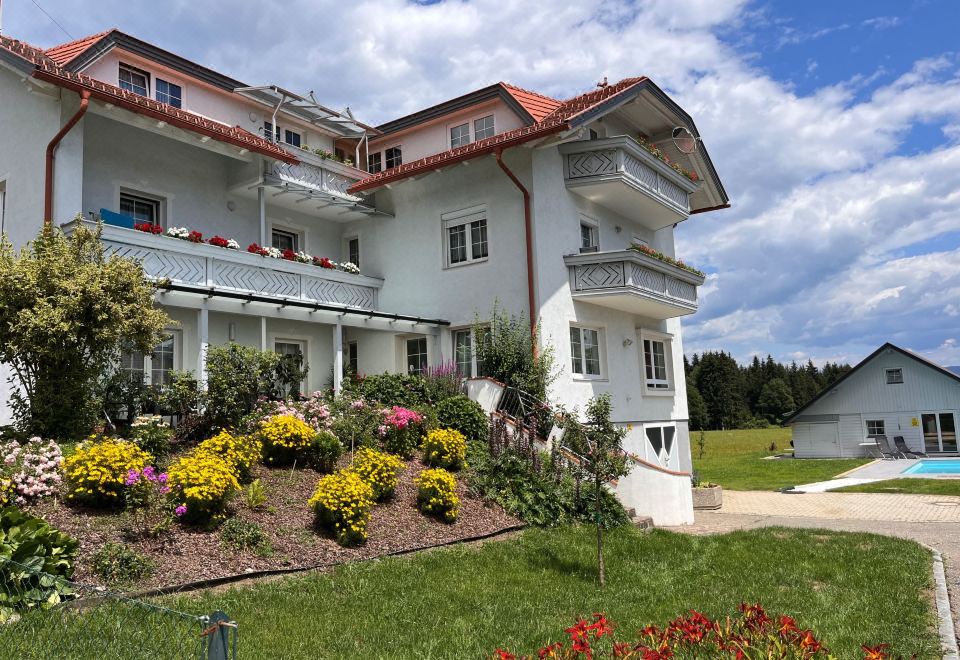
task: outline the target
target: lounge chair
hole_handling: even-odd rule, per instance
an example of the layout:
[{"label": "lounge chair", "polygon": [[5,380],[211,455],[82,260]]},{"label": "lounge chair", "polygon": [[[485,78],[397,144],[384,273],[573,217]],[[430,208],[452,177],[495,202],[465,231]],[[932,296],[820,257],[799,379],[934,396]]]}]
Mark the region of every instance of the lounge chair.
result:
[{"label": "lounge chair", "polygon": [[906,458],[905,454],[898,450],[891,447],[886,435],[876,435],[875,438],[883,458],[892,460],[900,458]]},{"label": "lounge chair", "polygon": [[901,453],[909,457],[916,458],[922,457],[926,458],[927,454],[921,451],[910,449],[906,444],[903,436],[894,436],[894,443],[897,450]]}]

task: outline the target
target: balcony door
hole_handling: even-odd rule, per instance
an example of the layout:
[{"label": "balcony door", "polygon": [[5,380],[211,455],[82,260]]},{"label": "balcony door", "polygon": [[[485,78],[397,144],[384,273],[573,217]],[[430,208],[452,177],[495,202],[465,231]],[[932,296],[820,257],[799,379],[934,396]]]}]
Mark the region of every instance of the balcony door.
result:
[{"label": "balcony door", "polygon": [[957,452],[958,446],[955,415],[951,412],[921,413],[921,424],[923,433],[925,452]]}]

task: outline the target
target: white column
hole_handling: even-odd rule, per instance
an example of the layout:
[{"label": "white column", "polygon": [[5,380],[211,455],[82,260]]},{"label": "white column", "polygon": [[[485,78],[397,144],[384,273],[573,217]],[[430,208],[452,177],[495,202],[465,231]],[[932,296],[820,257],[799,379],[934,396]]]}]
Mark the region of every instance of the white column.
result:
[{"label": "white column", "polygon": [[260,230],[260,239],[259,244],[262,246],[267,246],[267,239],[266,214],[265,209],[266,202],[265,195],[265,188],[261,185],[258,189],[259,224]]},{"label": "white column", "polygon": [[337,393],[341,392],[343,371],[343,339],[342,324],[339,318],[334,326],[333,339],[334,359],[333,370],[334,392]]},{"label": "white column", "polygon": [[267,320],[265,316],[260,316],[260,347],[261,351],[268,351]]},{"label": "white column", "polygon": [[203,305],[198,311],[198,380],[202,390],[206,390],[207,382],[207,354],[209,343],[209,311],[207,307]]}]

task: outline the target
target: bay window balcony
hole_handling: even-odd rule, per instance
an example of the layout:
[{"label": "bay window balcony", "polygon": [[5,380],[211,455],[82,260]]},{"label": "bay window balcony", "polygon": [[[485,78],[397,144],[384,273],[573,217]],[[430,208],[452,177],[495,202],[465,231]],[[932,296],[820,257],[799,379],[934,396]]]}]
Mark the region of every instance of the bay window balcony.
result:
[{"label": "bay window balcony", "polygon": [[564,159],[564,175],[567,188],[597,204],[638,222],[654,231],[686,219],[690,211],[689,197],[700,185],[656,157],[628,135],[602,139],[570,142],[559,147]]},{"label": "bay window balcony", "polygon": [[691,314],[698,310],[697,287],[704,283],[703,275],[633,250],[573,254],[563,257],[569,272],[571,293],[574,299],[616,309],[653,319],[663,320]]}]

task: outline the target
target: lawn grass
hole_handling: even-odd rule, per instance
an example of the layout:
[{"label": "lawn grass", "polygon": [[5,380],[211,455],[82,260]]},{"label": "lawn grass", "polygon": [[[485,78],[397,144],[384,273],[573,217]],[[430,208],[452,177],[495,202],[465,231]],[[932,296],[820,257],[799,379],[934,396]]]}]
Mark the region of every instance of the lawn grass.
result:
[{"label": "lawn grass", "polygon": [[831,492],[883,493],[908,494],[922,494],[952,496],[960,496],[960,479],[899,478],[891,479],[836,489]]},{"label": "lawn grass", "polygon": [[[771,528],[711,536],[696,536],[657,530],[645,534],[629,526],[607,533],[608,586],[600,591],[596,582],[594,529],[583,527],[525,531],[519,538],[472,547],[458,547],[379,561],[344,565],[332,573],[304,575],[163,599],[164,604],[196,615],[222,610],[239,623],[239,659],[298,658],[484,658],[499,646],[530,654],[549,640],[558,640],[577,617],[605,611],[627,636],[648,623],[662,624],[694,608],[715,617],[733,613],[740,601],[761,602],[770,613],[795,615],[801,625],[814,629],[838,658],[859,658],[859,644],[891,642],[894,655],[938,658],[930,589],[930,553],[914,542],[869,534]],[[98,660],[119,648],[160,649],[149,657],[185,657],[188,645],[199,640],[191,627],[157,615],[147,621],[129,608],[106,629],[95,619],[112,620],[99,609],[25,629],[36,615],[29,615],[20,624],[0,626],[0,647],[20,658],[64,657],[64,640],[71,640],[70,658]],[[72,650],[82,640],[83,651]]]},{"label": "lawn grass", "polygon": [[[827,480],[841,473],[867,463],[870,459],[790,459],[764,460],[764,458],[781,453],[790,448],[791,432],[789,428],[774,427],[766,429],[758,429],[705,432],[705,454],[700,458],[699,432],[691,431],[691,450],[694,468],[702,480],[713,482],[731,490],[776,490],[784,487]],[[771,445],[775,445],[775,451],[770,450]]]}]

